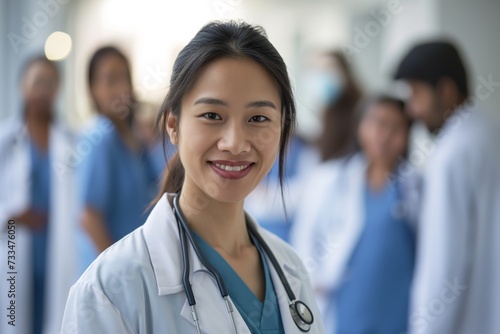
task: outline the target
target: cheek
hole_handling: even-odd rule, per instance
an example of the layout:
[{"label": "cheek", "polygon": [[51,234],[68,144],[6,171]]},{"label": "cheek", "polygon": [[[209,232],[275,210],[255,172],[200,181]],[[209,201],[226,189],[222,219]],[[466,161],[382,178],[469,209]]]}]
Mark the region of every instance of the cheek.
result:
[{"label": "cheek", "polygon": [[392,142],[394,143],[393,146],[394,151],[399,154],[403,154],[407,148],[408,140],[408,136],[404,134],[397,134],[394,138]]},{"label": "cheek", "polygon": [[254,137],[253,144],[256,150],[260,151],[264,159],[271,160],[273,164],[276,158],[279,153],[280,140],[281,136],[281,130],[279,127],[273,128],[269,128],[259,129],[256,133]]},{"label": "cheek", "polygon": [[94,96],[99,106],[106,107],[110,102],[110,97],[109,90],[107,86],[102,84],[96,84],[96,85],[94,89]]}]

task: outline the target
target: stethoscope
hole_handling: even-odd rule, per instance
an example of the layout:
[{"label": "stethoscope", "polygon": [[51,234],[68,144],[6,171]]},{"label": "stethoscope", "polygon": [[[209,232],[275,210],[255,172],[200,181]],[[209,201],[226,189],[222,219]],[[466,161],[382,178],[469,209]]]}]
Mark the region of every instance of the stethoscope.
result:
[{"label": "stethoscope", "polygon": [[[190,305],[192,315],[198,334],[201,334],[199,319],[196,308],[196,302],[189,278],[189,271],[188,238],[201,262],[216,280],[221,295],[225,303],[230,319],[234,334],[238,333],[232,307],[225,284],[218,270],[211,265],[206,259],[200,250],[185,220],[179,205],[179,193],[174,198],[173,202],[174,206],[174,213],[178,223],[182,255],[183,267],[183,285],[189,305]],[[289,308],[292,318],[299,329],[303,332],[308,332],[314,320],[313,314],[310,309],[304,302],[297,300],[277,260],[267,244],[252,224],[247,224],[249,234],[258,241],[265,253],[269,258],[279,277],[286,291],[289,301]]]}]

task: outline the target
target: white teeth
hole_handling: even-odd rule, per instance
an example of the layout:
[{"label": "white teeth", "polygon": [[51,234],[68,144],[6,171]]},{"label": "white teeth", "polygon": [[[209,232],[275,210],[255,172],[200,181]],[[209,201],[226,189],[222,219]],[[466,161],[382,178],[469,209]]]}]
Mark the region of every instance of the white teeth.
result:
[{"label": "white teeth", "polygon": [[231,172],[237,172],[245,169],[250,165],[238,166],[229,166],[216,163],[214,163],[217,167],[223,170]]}]

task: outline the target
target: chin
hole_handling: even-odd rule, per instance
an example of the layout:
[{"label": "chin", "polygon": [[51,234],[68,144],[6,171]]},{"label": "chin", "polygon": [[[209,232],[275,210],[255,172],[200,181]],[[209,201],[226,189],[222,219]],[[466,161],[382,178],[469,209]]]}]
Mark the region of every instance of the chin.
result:
[{"label": "chin", "polygon": [[213,199],[219,202],[225,203],[232,204],[238,203],[244,200],[250,194],[251,190],[249,191],[241,188],[244,188],[236,185],[228,185],[217,192],[213,192],[211,196],[210,192],[206,194]]}]

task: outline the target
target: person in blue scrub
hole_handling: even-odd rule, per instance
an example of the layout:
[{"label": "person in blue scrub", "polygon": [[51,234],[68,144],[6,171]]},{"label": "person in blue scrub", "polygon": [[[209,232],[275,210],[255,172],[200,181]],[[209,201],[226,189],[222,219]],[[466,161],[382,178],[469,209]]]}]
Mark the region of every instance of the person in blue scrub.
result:
[{"label": "person in blue scrub", "polygon": [[415,260],[415,238],[409,211],[405,209],[406,195],[405,184],[409,174],[400,172],[401,164],[406,154],[411,121],[405,110],[403,102],[386,96],[373,99],[365,109],[360,122],[358,133],[359,142],[366,161],[366,171],[361,200],[361,207],[364,211],[362,228],[344,271],[342,281],[338,288],[335,299],[337,326],[337,334],[387,333],[401,333],[406,331],[407,325],[411,285]]},{"label": "person in blue scrub", "polygon": [[88,85],[98,114],[93,125],[84,133],[76,147],[90,147],[79,168],[80,198],[82,208],[81,225],[85,234],[80,236],[80,254],[82,258],[81,269],[85,269],[98,255],[112,244],[134,230],[145,221],[148,204],[154,198],[156,175],[145,147],[132,130],[134,116],[133,111],[135,104],[132,94],[132,82],[128,60],[118,49],[108,46],[97,50],[91,58],[88,70]]},{"label": "person in blue scrub", "polygon": [[[39,58],[28,65],[26,69],[26,77],[35,75],[37,84],[24,91],[31,95],[26,96],[25,119],[30,136],[31,186],[31,210],[34,219],[24,220],[32,223],[31,227],[33,267],[33,333],[42,333],[44,310],[45,289],[47,273],[48,224],[50,208],[51,180],[49,149],[49,130],[52,120],[52,110],[59,79],[59,74],[55,65],[50,61]],[[40,96],[36,97],[37,91],[37,85]],[[20,216],[16,221],[24,221]]]}]

